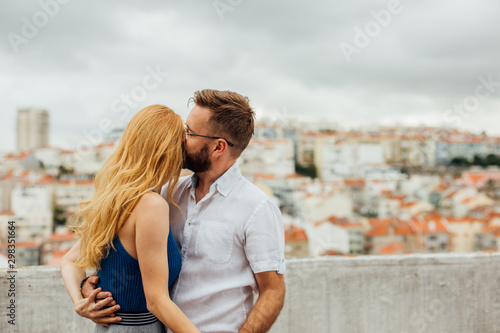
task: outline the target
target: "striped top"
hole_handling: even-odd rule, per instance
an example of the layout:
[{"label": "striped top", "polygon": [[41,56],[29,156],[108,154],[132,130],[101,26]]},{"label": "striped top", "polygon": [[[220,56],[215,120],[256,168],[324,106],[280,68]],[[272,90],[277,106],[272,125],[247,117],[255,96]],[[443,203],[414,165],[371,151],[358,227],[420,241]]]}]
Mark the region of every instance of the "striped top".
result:
[{"label": "striped top", "polygon": [[[115,236],[113,243],[116,250],[110,248],[107,257],[101,260],[101,268],[97,273],[100,279],[99,284],[103,291],[108,291],[112,293],[114,299],[121,308],[116,314],[122,317],[121,325],[144,325],[157,321],[156,317],[147,310],[146,302],[138,260],[132,257],[125,249],[121,243],[119,237]],[[175,281],[179,274],[181,266],[181,258],[170,227],[167,243],[169,278],[168,287]]]}]

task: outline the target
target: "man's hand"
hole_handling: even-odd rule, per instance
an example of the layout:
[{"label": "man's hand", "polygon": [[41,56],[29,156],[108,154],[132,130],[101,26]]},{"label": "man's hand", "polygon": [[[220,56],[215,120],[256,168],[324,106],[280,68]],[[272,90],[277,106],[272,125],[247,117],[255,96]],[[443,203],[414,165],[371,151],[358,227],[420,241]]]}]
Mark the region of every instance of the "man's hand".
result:
[{"label": "man's hand", "polygon": [[279,274],[275,271],[269,271],[267,272],[256,273],[255,276],[259,290],[259,297],[256,302],[254,307],[247,318],[239,333],[260,332],[258,333],[268,332],[273,324],[276,320],[284,304],[286,289],[283,275]]},{"label": "man's hand", "polygon": [[[90,275],[82,287],[82,295],[84,298],[88,298],[91,294],[97,287],[99,281],[99,277],[95,275]],[[105,299],[112,296],[113,295],[109,292],[101,292],[97,294],[96,299],[99,300]]]},{"label": "man's hand", "polygon": [[[121,318],[116,316],[114,312],[119,310],[120,308],[112,298],[110,292],[102,292],[100,287],[90,293],[87,297],[75,303],[74,310],[81,316],[87,318],[102,326],[109,327],[109,323],[115,323],[121,321]],[[85,288],[85,285],[97,283],[98,277],[91,276],[87,281],[81,291],[84,293],[90,289],[91,291],[93,287]],[[101,300],[97,299],[97,295],[103,297]],[[88,282],[92,277],[92,281],[88,283]]]}]

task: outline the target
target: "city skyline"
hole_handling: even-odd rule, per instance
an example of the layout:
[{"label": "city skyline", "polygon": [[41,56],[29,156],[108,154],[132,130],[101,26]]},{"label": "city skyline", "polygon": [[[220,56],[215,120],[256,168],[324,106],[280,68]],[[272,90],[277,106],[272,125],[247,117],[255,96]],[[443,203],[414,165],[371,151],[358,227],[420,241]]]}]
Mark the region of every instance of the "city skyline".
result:
[{"label": "city skyline", "polygon": [[142,107],[156,103],[167,104],[184,118],[187,114],[187,102],[195,90],[205,88],[230,89],[247,95],[259,114],[267,113],[278,119],[284,115],[299,118],[304,114],[321,119],[326,118],[347,129],[370,125],[414,125],[449,126],[478,133],[484,130],[491,136],[499,135],[500,107],[498,62],[500,27],[495,17],[500,5],[492,0],[476,3],[449,1],[434,3],[402,1],[375,1],[368,3],[328,3],[321,1],[302,3],[277,2],[270,4],[219,1],[199,3],[198,7],[181,3],[173,5],[155,1],[139,4],[116,1],[104,4],[47,0],[42,2],[2,4],[0,27],[4,35],[0,42],[0,61],[7,65],[1,71],[0,86],[5,93],[0,103],[2,118],[0,129],[7,139],[0,142],[0,151],[12,151],[15,147],[15,118],[17,108],[39,106],[51,114],[51,145],[62,143],[74,146],[85,137],[84,132],[97,128],[104,118],[123,124]]},{"label": "city skyline", "polygon": [[[26,107],[17,109],[17,114],[15,140],[16,144],[14,149],[4,150],[0,149],[0,153],[20,153],[30,151],[39,148],[51,148],[75,150],[87,149],[105,144],[118,142],[127,123],[119,122],[112,124],[106,121],[110,119],[105,117],[100,121],[105,121],[107,127],[103,127],[102,122],[91,128],[82,130],[82,137],[73,145],[64,140],[51,143],[50,136],[50,111],[37,107]],[[292,115],[282,111],[273,110],[269,113],[257,113],[256,126],[267,125],[277,126],[284,129],[295,129],[300,132],[314,132],[318,134],[331,131],[339,133],[383,133],[388,129],[394,129],[401,135],[410,129],[429,129],[450,131],[458,131],[457,133],[475,136],[486,134],[488,138],[500,139],[500,132],[496,135],[486,133],[484,130],[470,130],[457,127],[435,126],[423,124],[415,125],[393,124],[369,124],[362,126],[347,128],[336,122],[325,119],[317,119]],[[37,114],[33,114],[28,125],[22,126],[21,132],[19,115],[21,111],[43,112],[42,118]],[[20,140],[24,143],[29,142],[33,147],[20,148]],[[35,124],[34,120],[43,118],[43,123]],[[29,132],[34,126],[37,131]],[[37,143],[36,138],[44,138]]]}]

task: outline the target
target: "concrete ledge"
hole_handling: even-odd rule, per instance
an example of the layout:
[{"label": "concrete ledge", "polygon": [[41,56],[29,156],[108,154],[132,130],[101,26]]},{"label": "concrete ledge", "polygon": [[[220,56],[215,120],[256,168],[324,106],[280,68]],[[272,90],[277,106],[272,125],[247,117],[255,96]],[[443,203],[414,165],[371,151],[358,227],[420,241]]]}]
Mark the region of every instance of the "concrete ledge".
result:
[{"label": "concrete ledge", "polygon": [[[364,256],[348,258],[332,257],[288,260],[286,277],[287,291],[285,306],[271,332],[399,332],[500,332],[500,327],[497,323],[500,317],[500,254],[455,254],[388,256]],[[66,292],[58,268],[39,266],[16,269],[16,298],[7,296],[10,286],[7,269],[1,269],[0,298],[0,332],[92,332],[94,324],[78,317]],[[16,314],[15,326],[8,324],[9,300],[15,298]]]},{"label": "concrete ledge", "polygon": [[[8,296],[11,283],[8,279],[12,274],[5,269],[0,270],[1,281],[0,286],[0,332],[4,333],[11,332],[42,332],[46,333],[67,332],[92,332],[94,324],[80,317],[74,312],[71,300],[67,293],[58,267],[38,266],[16,269],[15,278],[15,297]],[[9,303],[11,299],[15,300],[16,312],[15,326],[8,323]]]}]

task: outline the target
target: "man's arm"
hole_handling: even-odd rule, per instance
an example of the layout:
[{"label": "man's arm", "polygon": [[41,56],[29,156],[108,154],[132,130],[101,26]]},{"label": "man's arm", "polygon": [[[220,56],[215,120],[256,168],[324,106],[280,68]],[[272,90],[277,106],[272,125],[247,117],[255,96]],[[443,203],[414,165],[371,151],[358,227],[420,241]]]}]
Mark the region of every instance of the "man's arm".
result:
[{"label": "man's arm", "polygon": [[257,273],[255,275],[259,290],[259,297],[256,303],[239,332],[242,333],[261,333],[268,332],[271,327],[276,320],[284,304],[285,294],[286,289],[283,275],[279,274],[275,271],[269,271],[265,272]]},{"label": "man's arm", "polygon": [[[109,323],[113,323],[121,320],[121,317],[116,317],[114,313],[120,308],[113,299],[111,293],[107,292],[101,292],[100,288],[95,290],[95,285],[91,288],[87,288],[92,285],[90,279],[94,279],[93,282],[97,283],[98,277],[90,277],[85,284],[84,290],[86,289],[88,293],[86,298],[83,297],[80,288],[80,283],[85,277],[85,271],[79,268],[74,265],[78,257],[80,249],[80,241],[78,241],[68,253],[63,258],[61,264],[61,273],[67,290],[73,302],[75,311],[81,316],[90,319],[96,323],[105,326],[109,326]],[[104,298],[101,300],[98,298]],[[108,308],[104,307],[112,306]]]}]

